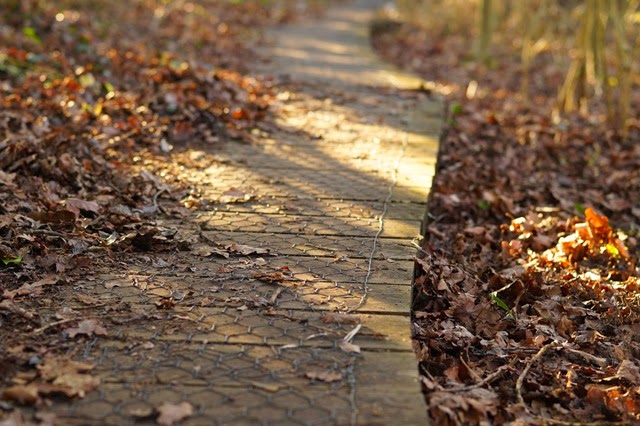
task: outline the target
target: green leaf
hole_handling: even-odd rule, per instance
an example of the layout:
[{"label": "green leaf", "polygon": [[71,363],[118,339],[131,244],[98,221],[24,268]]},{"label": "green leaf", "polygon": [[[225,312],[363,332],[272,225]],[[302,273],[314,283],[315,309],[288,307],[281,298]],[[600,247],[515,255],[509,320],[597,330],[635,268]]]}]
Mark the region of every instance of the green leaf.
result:
[{"label": "green leaf", "polygon": [[18,265],[22,262],[23,258],[24,257],[20,256],[16,258],[0,258],[0,261],[6,266],[13,264],[14,265]]},{"label": "green leaf", "polygon": [[463,110],[462,105],[458,104],[459,103],[455,103],[451,105],[450,110],[451,114],[455,116],[455,115],[459,115],[463,113]]},{"label": "green leaf", "polygon": [[515,319],[515,316],[512,311],[509,307],[503,300],[499,298],[496,292],[489,293],[492,300],[496,305],[502,309],[507,312],[508,315]]},{"label": "green leaf", "polygon": [[585,209],[586,209],[584,205],[579,203],[575,203],[577,204],[574,204],[574,208],[578,214],[584,215]]},{"label": "green leaf", "polygon": [[488,201],[484,200],[479,200],[477,204],[478,206],[481,210],[485,211],[489,210],[490,206],[490,204]]},{"label": "green leaf", "polygon": [[41,44],[41,40],[36,31],[35,28],[31,27],[24,27],[23,30],[23,34],[37,44]]}]

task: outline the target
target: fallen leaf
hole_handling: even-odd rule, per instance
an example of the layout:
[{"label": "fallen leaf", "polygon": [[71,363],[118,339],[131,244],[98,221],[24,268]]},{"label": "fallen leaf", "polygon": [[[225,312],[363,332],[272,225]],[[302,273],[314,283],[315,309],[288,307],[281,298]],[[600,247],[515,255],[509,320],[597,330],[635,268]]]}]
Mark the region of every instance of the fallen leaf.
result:
[{"label": "fallen leaf", "polygon": [[20,404],[31,405],[35,404],[39,399],[38,384],[31,384],[21,385],[17,385],[6,388],[2,391],[2,399],[16,402]]},{"label": "fallen leaf", "polygon": [[76,219],[76,215],[72,212],[67,210],[62,210],[58,211],[48,212],[42,211],[32,212],[28,214],[30,218],[42,223],[56,224],[69,223],[74,223]]},{"label": "fallen leaf", "polygon": [[87,374],[93,367],[93,365],[85,363],[67,360],[51,357],[47,357],[42,364],[37,365],[38,375],[31,378],[32,382],[27,384],[20,384],[5,389],[2,394],[2,398],[8,400],[31,405],[40,402],[40,395],[59,394],[63,394],[69,397],[83,397],[89,392],[97,388],[100,383],[100,378]]},{"label": "fallen leaf", "polygon": [[252,271],[251,275],[253,278],[266,283],[273,284],[277,283],[282,282],[285,278],[283,274],[279,272],[270,273],[266,273],[259,271]]},{"label": "fallen leaf", "polygon": [[78,293],[80,294],[76,294],[76,299],[77,299],[81,302],[86,305],[98,305],[100,301],[99,299],[90,295],[84,294]]},{"label": "fallen leaf", "polygon": [[284,386],[276,383],[266,383],[254,381],[250,382],[254,387],[274,393],[279,391]]},{"label": "fallen leaf", "polygon": [[226,191],[219,197],[217,201],[224,204],[237,203],[244,203],[249,201],[255,198],[254,194],[250,194],[235,188]]},{"label": "fallen leaf", "polygon": [[135,234],[131,240],[131,245],[140,250],[145,251],[149,251],[153,248],[154,238],[158,232],[158,228],[151,228],[145,231],[140,231]]},{"label": "fallen leaf", "polygon": [[616,374],[616,378],[622,378],[628,381],[629,383],[636,384],[640,383],[640,367],[636,363],[631,360],[623,360],[618,367]]},{"label": "fallen leaf", "polygon": [[230,252],[234,253],[238,253],[243,255],[260,254],[267,254],[271,251],[268,249],[252,247],[251,246],[234,243],[226,247]]},{"label": "fallen leaf", "polygon": [[33,295],[37,294],[41,292],[45,286],[57,284],[60,280],[60,277],[53,275],[54,276],[49,276],[42,279],[29,284],[25,284],[17,289],[12,291],[6,290],[3,293],[3,297],[7,299],[12,299],[16,297],[16,296]]},{"label": "fallen leaf", "polygon": [[4,266],[13,265],[19,265],[23,261],[23,257],[21,256],[17,256],[19,257],[0,257],[0,261]]},{"label": "fallen leaf", "polygon": [[165,426],[170,426],[177,422],[186,418],[192,415],[194,410],[192,405],[188,402],[185,401],[178,404],[173,404],[165,402],[158,409],[159,415],[156,421],[158,425]]},{"label": "fallen leaf", "polygon": [[341,373],[333,370],[324,370],[320,371],[310,371],[305,373],[305,377],[313,380],[317,380],[329,383],[338,381],[342,380],[343,377]]},{"label": "fallen leaf", "polygon": [[471,227],[468,227],[464,229],[465,233],[471,236],[478,237],[483,236],[487,231],[485,227],[481,226],[475,226]]},{"label": "fallen leaf", "polygon": [[67,396],[72,397],[77,396],[82,398],[89,392],[97,388],[100,383],[100,378],[86,374],[82,374],[71,372],[66,374],[62,374],[55,378],[52,384],[55,388],[51,388],[51,391],[59,390]]},{"label": "fallen leaf", "polygon": [[87,373],[93,369],[95,365],[77,361],[62,359],[49,356],[45,358],[44,363],[37,366],[38,371],[41,378],[48,381],[53,380],[62,374],[79,373]]},{"label": "fallen leaf", "polygon": [[124,411],[127,415],[138,418],[144,418],[152,416],[154,413],[154,409],[150,406],[143,406],[125,407]]},{"label": "fallen leaf", "polygon": [[175,305],[175,300],[172,296],[168,298],[162,298],[154,303],[158,309],[171,309],[176,306]]},{"label": "fallen leaf", "polygon": [[94,201],[85,201],[80,199],[74,198],[70,198],[65,201],[65,206],[66,210],[72,212],[75,216],[76,219],[80,217],[81,212],[86,212],[98,214],[101,207]]},{"label": "fallen leaf", "polygon": [[229,258],[229,254],[226,250],[215,247],[208,245],[200,244],[193,247],[191,251],[194,255],[202,257],[208,257],[213,255],[217,255],[225,258]]},{"label": "fallen leaf", "polygon": [[344,352],[351,353],[360,353],[361,351],[360,347],[347,341],[343,340],[341,340],[339,344],[339,346]]},{"label": "fallen leaf", "polygon": [[108,335],[107,330],[95,319],[85,319],[79,323],[77,327],[72,327],[65,330],[70,338],[75,338],[77,335],[82,334],[89,336],[96,335]]}]

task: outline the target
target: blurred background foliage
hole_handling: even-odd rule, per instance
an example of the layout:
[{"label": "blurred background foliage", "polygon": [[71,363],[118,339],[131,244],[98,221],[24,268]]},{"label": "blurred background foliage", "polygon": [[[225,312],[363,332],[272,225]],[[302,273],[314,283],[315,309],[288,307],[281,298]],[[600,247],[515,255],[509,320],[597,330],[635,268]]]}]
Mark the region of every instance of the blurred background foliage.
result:
[{"label": "blurred background foliage", "polygon": [[587,115],[591,104],[598,103],[604,106],[607,122],[615,129],[624,131],[630,114],[631,94],[640,77],[637,59],[640,47],[640,2],[635,0],[424,0],[396,0],[398,18],[420,28],[427,29],[433,37],[463,36],[469,40],[469,58],[479,62],[490,70],[496,68],[503,59],[517,55],[521,63],[521,94],[531,96],[529,84],[537,57],[541,56],[562,69],[565,75],[563,83],[558,87],[556,112],[560,113],[578,110]]}]

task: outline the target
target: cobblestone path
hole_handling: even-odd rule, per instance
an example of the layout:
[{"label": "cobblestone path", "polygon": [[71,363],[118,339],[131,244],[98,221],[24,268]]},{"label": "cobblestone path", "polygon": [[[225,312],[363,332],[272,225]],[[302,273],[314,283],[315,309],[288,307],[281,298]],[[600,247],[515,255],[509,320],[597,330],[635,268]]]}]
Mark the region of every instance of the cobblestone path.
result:
[{"label": "cobblestone path", "polygon": [[[174,255],[133,255],[118,274],[96,271],[98,278],[80,289],[105,303],[122,304],[140,314],[133,320],[109,327],[109,335],[89,342],[79,353],[102,379],[98,390],[75,402],[53,406],[63,424],[156,424],[161,404],[189,403],[193,412],[179,423],[186,425],[419,425],[427,423],[410,336],[410,298],[414,250],[410,241],[419,236],[434,167],[441,121],[441,104],[420,90],[421,81],[398,74],[378,61],[368,47],[367,25],[377,1],[358,0],[332,10],[322,21],[287,27],[272,33],[273,59],[260,71],[274,76],[282,89],[273,130],[256,136],[255,144],[230,143],[215,153],[216,162],[189,172],[193,180],[206,183],[205,198],[216,206],[215,211],[162,225],[196,242],[197,251]],[[222,247],[236,244],[237,254],[227,258],[215,255],[207,241]],[[149,306],[170,304],[150,315]]]}]

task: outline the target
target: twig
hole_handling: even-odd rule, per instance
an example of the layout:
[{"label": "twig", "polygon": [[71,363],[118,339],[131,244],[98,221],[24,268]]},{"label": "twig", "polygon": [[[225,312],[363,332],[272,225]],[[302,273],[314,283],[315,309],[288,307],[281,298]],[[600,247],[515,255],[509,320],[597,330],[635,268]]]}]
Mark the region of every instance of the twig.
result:
[{"label": "twig", "polygon": [[567,347],[568,346],[563,346],[563,348],[571,353],[575,354],[582,357],[583,359],[596,365],[600,367],[604,367],[608,365],[607,360],[582,351]]},{"label": "twig", "polygon": [[465,361],[461,356],[460,359],[460,360],[474,380],[479,381],[483,379],[476,373],[471,368]]},{"label": "twig", "polygon": [[78,318],[68,318],[66,319],[60,320],[46,325],[37,329],[33,331],[32,330],[32,334],[39,334],[51,328],[71,322],[76,321],[78,321]]},{"label": "twig", "polygon": [[504,365],[500,367],[494,372],[488,375],[476,383],[472,385],[462,386],[451,388],[447,388],[441,390],[444,392],[462,392],[478,388],[490,383],[499,378],[503,375],[505,371],[509,370],[513,366],[510,364],[508,365]]},{"label": "twig", "polygon": [[0,311],[4,311],[16,314],[34,323],[38,324],[40,323],[38,319],[36,314],[18,306],[12,301],[7,299],[0,302]]},{"label": "twig", "polygon": [[522,405],[527,412],[529,412],[528,408],[525,403],[522,394],[522,387],[525,377],[534,363],[543,356],[546,351],[553,346],[557,346],[559,344],[556,340],[550,343],[540,348],[540,349],[529,361],[520,375],[516,383],[516,390],[518,403],[522,404]]},{"label": "twig", "polygon": [[25,233],[32,234],[40,234],[57,237],[63,238],[67,238],[69,236],[59,232],[53,231],[46,229],[32,229],[25,231]]},{"label": "twig", "polygon": [[358,324],[358,325],[346,335],[344,336],[343,341],[350,343],[356,335],[360,330],[362,328],[362,324]]},{"label": "twig", "polygon": [[431,255],[431,253],[427,252],[427,251],[414,241],[411,241],[411,245],[418,249],[418,250],[424,254],[429,255]]},{"label": "twig", "polygon": [[35,235],[40,234],[49,236],[58,237],[64,239],[71,238],[77,240],[83,241],[89,243],[95,243],[95,241],[84,237],[75,236],[72,234],[64,234],[59,232],[53,231],[46,229],[30,229],[23,232],[26,234],[30,234]]},{"label": "twig", "polygon": [[278,287],[274,292],[269,301],[270,306],[271,305],[275,305],[276,301],[279,296],[284,290],[284,288],[282,287]]},{"label": "twig", "polygon": [[159,195],[168,190],[166,189],[168,188],[164,187],[154,194],[153,199],[153,205],[156,211],[160,210],[160,208],[157,202]]}]

